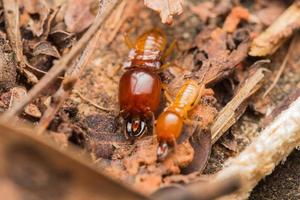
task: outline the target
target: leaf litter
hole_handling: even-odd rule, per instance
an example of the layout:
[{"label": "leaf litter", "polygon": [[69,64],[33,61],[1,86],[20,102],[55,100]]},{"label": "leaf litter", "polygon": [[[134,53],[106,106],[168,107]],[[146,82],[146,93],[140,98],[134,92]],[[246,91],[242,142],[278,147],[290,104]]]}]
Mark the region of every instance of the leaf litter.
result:
[{"label": "leaf litter", "polygon": [[[261,21],[253,21],[253,16],[265,9],[259,1],[249,10],[243,5],[234,1],[209,2],[179,1],[145,1],[145,6],[159,12],[161,20],[156,13],[147,10],[141,1],[123,1],[115,10],[102,30],[104,34],[100,38],[99,46],[92,59],[77,53],[78,58],[83,58],[85,69],[74,69],[75,74],[67,81],[68,69],[63,82],[59,80],[50,86],[25,108],[24,113],[34,118],[26,119],[33,122],[37,119],[45,117],[46,110],[52,108],[52,114],[43,129],[48,128],[54,137],[65,146],[68,140],[90,152],[96,163],[104,168],[109,174],[138,188],[144,188],[142,192],[150,194],[162,186],[177,183],[189,183],[202,178],[201,173],[214,173],[222,168],[222,164],[227,158],[239,153],[254,137],[253,133],[260,128],[257,124],[264,119],[264,115],[275,109],[284,96],[289,93],[300,78],[292,75],[291,71],[299,70],[297,60],[291,53],[290,60],[276,86],[265,99],[261,98],[267,87],[252,81],[251,90],[243,93],[242,88],[250,85],[246,80],[253,76],[254,67],[249,67],[257,60],[248,56],[250,45],[252,53],[257,38],[263,27],[272,23],[275,19],[265,20],[258,14]],[[190,118],[199,122],[200,127],[187,127],[188,140],[184,140],[164,162],[157,162],[155,152],[157,143],[154,135],[149,134],[132,144],[126,140],[121,130],[122,122],[118,117],[117,95],[118,81],[124,69],[120,68],[129,50],[124,46],[122,33],[127,32],[132,38],[153,27],[163,27],[169,37],[170,42],[174,39],[178,39],[178,48],[169,59],[171,66],[161,74],[163,82],[167,84],[173,98],[185,78],[192,78],[207,87],[199,105],[190,114]],[[44,76],[59,61],[65,57],[83,36],[96,18],[98,4],[94,1],[73,0],[67,3],[56,1],[25,1],[20,6],[4,0],[6,29],[0,29],[10,42],[7,49],[0,49],[1,62],[8,63],[11,67],[1,70],[1,76],[8,72],[10,78],[1,83],[0,107],[4,109],[11,108],[10,102],[21,101],[16,92],[22,89],[24,94]],[[226,122],[221,122],[222,132],[218,138],[224,134],[229,133],[218,142],[209,136],[214,134],[213,128],[225,112],[234,116]],[[73,88],[93,103],[111,109],[107,112],[102,111],[72,92]],[[276,2],[270,12],[281,13],[289,5]],[[270,60],[277,65],[284,59],[280,48]],[[284,35],[274,36],[271,41],[280,41],[290,36],[297,27],[294,27]],[[46,99],[56,98],[62,98],[56,104],[46,103]],[[14,22],[10,12],[12,8],[12,15],[20,16],[20,24]],[[174,26],[166,27],[161,25],[160,20],[164,23],[173,22]],[[237,99],[240,101],[233,108],[229,106]],[[13,52],[16,56],[16,61],[9,57]],[[75,67],[77,60],[67,64]],[[163,98],[161,111],[166,103]],[[267,66],[272,74],[274,68]],[[96,48],[87,46],[88,51]],[[24,75],[29,81],[24,82]],[[197,171],[193,176],[189,173]],[[267,54],[273,54],[273,49]],[[211,149],[211,143],[216,143]],[[176,14],[181,15],[173,19]],[[19,71],[16,76],[16,67]]]}]

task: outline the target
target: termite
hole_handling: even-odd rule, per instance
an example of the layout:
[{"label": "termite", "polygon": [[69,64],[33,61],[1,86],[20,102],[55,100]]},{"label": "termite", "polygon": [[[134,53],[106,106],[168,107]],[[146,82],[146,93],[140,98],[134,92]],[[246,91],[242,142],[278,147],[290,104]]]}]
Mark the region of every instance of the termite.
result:
[{"label": "termite", "polygon": [[190,79],[185,81],[183,85],[179,90],[174,100],[159,116],[156,123],[156,130],[157,138],[158,142],[157,155],[158,160],[162,160],[168,155],[170,148],[175,146],[177,144],[177,140],[183,131],[183,126],[185,122],[189,124],[194,122],[188,119],[188,112],[193,109],[195,105],[197,105],[201,98],[204,87],[203,85],[199,85],[196,81]]},{"label": "termite", "polygon": [[123,64],[126,71],[122,76],[119,83],[119,92],[120,114],[125,119],[125,136],[129,139],[133,140],[143,135],[147,131],[148,127],[147,121],[152,120],[152,126],[154,121],[154,114],[157,110],[159,106],[162,87],[161,80],[158,73],[163,67],[162,63],[165,57],[170,54],[175,43],[173,42],[168,49],[166,49],[167,41],[165,33],[158,29],[152,29],[137,38],[135,44],[132,43],[129,38],[125,36],[125,41],[130,49],[128,56],[128,61]]}]

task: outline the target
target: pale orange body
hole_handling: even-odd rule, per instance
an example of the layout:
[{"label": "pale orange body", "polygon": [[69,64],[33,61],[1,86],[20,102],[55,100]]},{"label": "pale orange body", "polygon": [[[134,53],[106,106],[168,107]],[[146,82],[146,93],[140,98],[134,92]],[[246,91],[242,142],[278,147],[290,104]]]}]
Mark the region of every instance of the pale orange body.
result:
[{"label": "pale orange body", "polygon": [[201,94],[201,88],[198,83],[192,80],[187,80],[181,88],[176,96],[175,101],[168,107],[165,110],[159,117],[157,121],[156,129],[158,140],[164,140],[168,143],[172,143],[180,136],[182,129],[184,121],[187,117],[188,113],[194,106],[198,101]]},{"label": "pale orange body", "polygon": [[158,117],[156,125],[156,131],[157,137],[159,144],[158,150],[158,154],[164,154],[164,150],[167,146],[173,146],[178,138],[181,134],[185,119],[187,119],[188,113],[198,102],[200,100],[201,94],[203,87],[199,86],[197,82],[193,80],[187,80],[184,84],[180,89],[173,103],[165,109],[165,111]]}]

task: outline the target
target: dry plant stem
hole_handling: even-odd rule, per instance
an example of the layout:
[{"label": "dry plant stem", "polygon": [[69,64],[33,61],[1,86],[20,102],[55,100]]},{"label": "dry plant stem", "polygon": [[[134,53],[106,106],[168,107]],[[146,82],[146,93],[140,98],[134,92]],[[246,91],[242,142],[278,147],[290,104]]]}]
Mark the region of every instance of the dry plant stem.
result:
[{"label": "dry plant stem", "polygon": [[263,95],[263,98],[265,98],[273,88],[274,88],[278,81],[280,77],[284,70],[287,63],[292,50],[293,50],[293,49],[296,39],[297,36],[294,36],[289,46],[288,52],[287,53],[282,63],[279,68],[279,71],[277,73],[275,78],[272,83]]},{"label": "dry plant stem", "polygon": [[278,164],[288,156],[294,148],[300,145],[300,98],[298,97],[290,106],[290,107],[281,113],[270,125],[266,127],[252,143],[242,152],[238,156],[227,161],[224,168],[217,174],[217,178],[225,177],[230,173],[237,172],[241,174],[243,179],[243,187],[237,192],[221,199],[224,199],[247,199],[249,193],[258,182],[267,175],[271,173],[277,164]]},{"label": "dry plant stem", "polygon": [[20,22],[19,16],[20,18],[19,9],[19,4],[18,0],[2,0],[3,4],[5,16],[6,28],[7,35],[13,50],[16,56],[19,66],[17,67],[22,70],[25,66],[23,54],[23,51],[21,39],[20,29],[19,20]]},{"label": "dry plant stem", "polygon": [[269,27],[269,28],[262,33],[256,38],[254,40],[251,45],[251,49],[250,50],[249,55],[254,56],[265,56],[273,54],[283,43],[285,40],[293,34],[295,30],[299,29],[300,25],[300,1],[295,1],[270,27]]},{"label": "dry plant stem", "polygon": [[83,96],[79,91],[75,90],[73,90],[73,93],[77,94],[79,97],[93,106],[99,109],[107,112],[111,111],[111,109],[106,108],[97,104]]},{"label": "dry plant stem", "polygon": [[242,87],[229,103],[227,103],[225,107],[221,110],[217,116],[215,121],[211,128],[212,138],[212,144],[213,144],[237,121],[236,112],[238,109],[242,104],[253,92],[252,92],[260,81],[264,78],[264,73],[263,75],[264,68],[260,68],[249,78],[246,81]]},{"label": "dry plant stem", "polygon": [[68,98],[71,93],[74,86],[82,72],[85,67],[90,59],[93,53],[97,47],[98,43],[102,30],[103,29],[100,29],[89,43],[82,54],[79,58],[79,59],[72,67],[68,69],[65,75],[64,81],[62,83],[60,87],[57,91],[53,96],[50,104],[40,120],[39,124],[37,127],[37,133],[39,134],[45,131],[48,126],[61,106],[63,105],[64,101]]},{"label": "dry plant stem", "polygon": [[99,12],[95,19],[94,23],[82,37],[71,49],[67,54],[54,64],[47,74],[31,89],[26,97],[22,102],[14,107],[10,110],[6,112],[3,116],[4,119],[9,120],[21,112],[24,107],[33,99],[57,77],[61,73],[67,68],[70,62],[82,49],[111,14],[113,9],[122,1],[120,0],[113,0],[109,1],[104,1],[103,7]]}]

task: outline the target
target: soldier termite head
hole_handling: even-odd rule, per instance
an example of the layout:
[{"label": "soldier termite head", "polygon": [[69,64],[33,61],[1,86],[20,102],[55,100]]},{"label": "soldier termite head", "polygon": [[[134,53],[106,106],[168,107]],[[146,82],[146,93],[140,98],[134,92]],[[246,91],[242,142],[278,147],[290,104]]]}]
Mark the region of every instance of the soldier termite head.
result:
[{"label": "soldier termite head", "polygon": [[146,121],[138,116],[134,116],[132,117],[128,117],[126,120],[126,134],[127,138],[131,140],[135,140],[137,138],[141,137],[147,130]]}]

